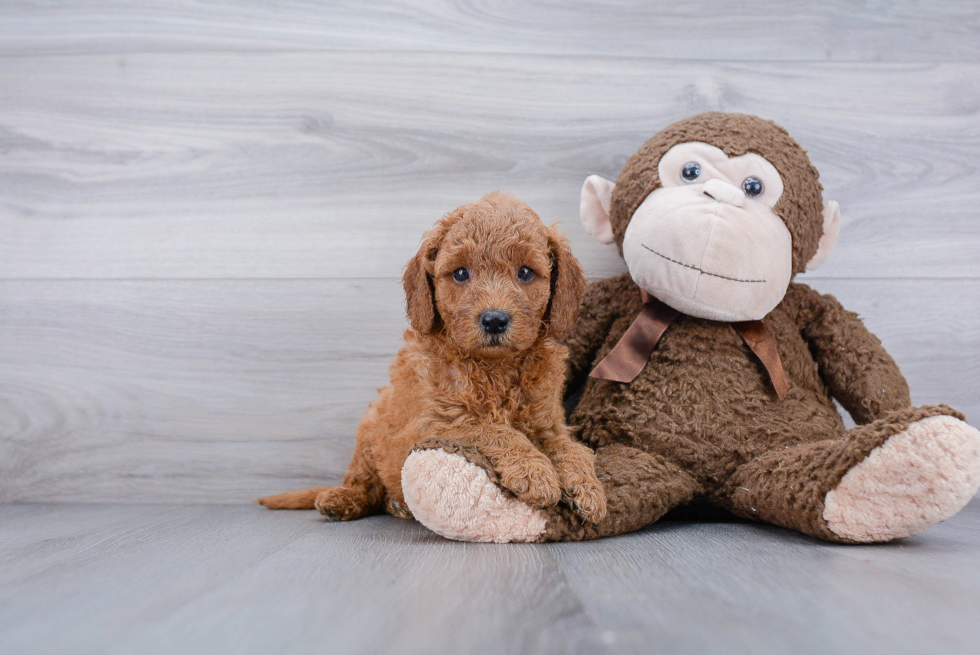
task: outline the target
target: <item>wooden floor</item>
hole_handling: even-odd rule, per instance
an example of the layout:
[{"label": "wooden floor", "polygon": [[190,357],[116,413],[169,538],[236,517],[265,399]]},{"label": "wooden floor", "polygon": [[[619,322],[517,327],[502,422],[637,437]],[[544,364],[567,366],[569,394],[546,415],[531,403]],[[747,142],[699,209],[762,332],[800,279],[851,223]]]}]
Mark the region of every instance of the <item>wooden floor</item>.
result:
[{"label": "wooden floor", "polygon": [[499,546],[447,543],[416,524],[388,518],[325,526],[314,513],[273,513],[245,503],[264,493],[340,481],[351,456],[356,423],[382,384],[406,323],[399,274],[427,228],[443,214],[496,188],[512,192],[566,232],[592,280],[625,270],[616,249],[595,244],[578,222],[579,187],[589,173],[612,177],[646,138],[673,121],[707,110],[755,113],[781,123],[808,150],[826,192],[843,209],[840,244],[823,267],[800,278],[860,314],[901,366],[917,404],[946,402],[980,424],[980,2],[662,0],[389,0],[369,1],[24,0],[0,3],[0,655],[47,653],[550,653],[980,653],[980,498],[949,522],[899,544],[861,548],[827,545],[779,529],[743,524],[664,524],[634,535],[584,544]]},{"label": "wooden floor", "polygon": [[347,524],[324,524],[315,512],[272,512],[256,506],[90,505],[0,505],[0,650],[6,655],[49,653],[135,654],[408,653],[836,653],[980,653],[980,501],[974,501],[961,514],[919,536],[895,544],[859,547],[824,544],[790,531],[743,523],[665,523],[632,535],[588,543],[540,545],[483,545],[445,541],[412,522],[380,516]]}]

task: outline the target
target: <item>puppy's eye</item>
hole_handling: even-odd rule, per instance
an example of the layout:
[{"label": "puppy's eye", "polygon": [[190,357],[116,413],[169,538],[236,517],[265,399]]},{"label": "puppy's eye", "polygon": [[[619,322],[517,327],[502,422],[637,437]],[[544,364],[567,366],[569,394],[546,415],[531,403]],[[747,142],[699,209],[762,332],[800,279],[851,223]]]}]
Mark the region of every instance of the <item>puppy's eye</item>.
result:
[{"label": "puppy's eye", "polygon": [[453,271],[452,276],[455,281],[459,283],[463,283],[467,281],[470,276],[468,271],[464,266]]},{"label": "puppy's eye", "polygon": [[692,182],[698,179],[701,174],[701,166],[696,162],[687,162],[683,167],[681,173],[682,179],[686,182]]},{"label": "puppy's eye", "polygon": [[535,274],[533,270],[526,266],[523,266],[518,269],[517,274],[518,279],[523,282],[530,282],[534,278]]},{"label": "puppy's eye", "polygon": [[762,194],[764,190],[764,186],[761,180],[755,177],[748,177],[743,181],[742,186],[743,191],[747,197],[753,198]]}]

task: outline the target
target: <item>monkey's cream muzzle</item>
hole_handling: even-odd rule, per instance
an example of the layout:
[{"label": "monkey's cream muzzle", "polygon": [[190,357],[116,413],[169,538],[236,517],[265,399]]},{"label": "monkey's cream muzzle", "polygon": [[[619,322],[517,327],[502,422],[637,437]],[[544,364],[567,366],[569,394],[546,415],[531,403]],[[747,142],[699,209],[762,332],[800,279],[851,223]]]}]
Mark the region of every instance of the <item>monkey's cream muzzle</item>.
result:
[{"label": "monkey's cream muzzle", "polygon": [[[659,183],[631,215],[621,245],[632,279],[650,293],[679,311],[702,318],[724,321],[760,320],[782,300],[792,277],[792,236],[774,208],[784,191],[783,180],[772,163],[753,151],[729,158],[721,149],[703,142],[684,142],[671,147],[658,161]],[[610,214],[615,183],[593,174],[583,183],[579,208],[584,228],[597,240],[608,245],[615,241]],[[832,251],[840,226],[840,211],[837,202],[826,201],[823,210],[823,235],[805,270],[817,268]]]},{"label": "monkey's cream muzzle", "polygon": [[[784,222],[771,210],[782,191],[781,181],[771,164],[754,154],[729,159],[720,150],[706,144],[688,143],[671,149],[662,159],[659,166],[662,187],[651,193],[635,211],[624,235],[623,252],[631,276],[645,290],[681,312],[711,320],[738,321],[761,319],[773,309],[784,296],[792,275],[792,238]],[[747,176],[761,179],[767,190],[757,199],[748,198],[739,186]],[[701,172],[694,182],[685,181],[680,172],[690,162],[697,162]]]}]

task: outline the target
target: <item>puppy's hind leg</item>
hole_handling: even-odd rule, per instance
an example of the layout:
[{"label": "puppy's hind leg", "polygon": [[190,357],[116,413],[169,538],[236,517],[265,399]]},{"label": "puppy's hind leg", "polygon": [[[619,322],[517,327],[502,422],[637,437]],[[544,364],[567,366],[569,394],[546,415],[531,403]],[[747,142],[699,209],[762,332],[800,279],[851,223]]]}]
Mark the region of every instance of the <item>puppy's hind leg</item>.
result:
[{"label": "puppy's hind leg", "polygon": [[316,509],[330,520],[352,520],[380,512],[384,495],[382,483],[373,466],[364,453],[358,445],[342,487],[317,487],[304,490],[286,492],[259,498],[258,503],[271,509]]},{"label": "puppy's hind leg", "polygon": [[342,521],[353,520],[382,512],[385,489],[374,465],[359,443],[358,444],[342,486],[322,489],[314,498],[314,507],[330,521]]}]

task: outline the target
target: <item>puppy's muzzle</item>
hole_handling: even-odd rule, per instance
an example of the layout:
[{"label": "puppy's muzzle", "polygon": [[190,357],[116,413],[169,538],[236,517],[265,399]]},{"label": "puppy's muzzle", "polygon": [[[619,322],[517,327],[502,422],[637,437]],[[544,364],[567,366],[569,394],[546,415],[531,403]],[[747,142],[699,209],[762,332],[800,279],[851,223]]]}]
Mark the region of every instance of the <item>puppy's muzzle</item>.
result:
[{"label": "puppy's muzzle", "polygon": [[484,333],[493,336],[499,336],[508,330],[511,321],[509,313],[499,310],[486,310],[480,316],[480,325]]}]

